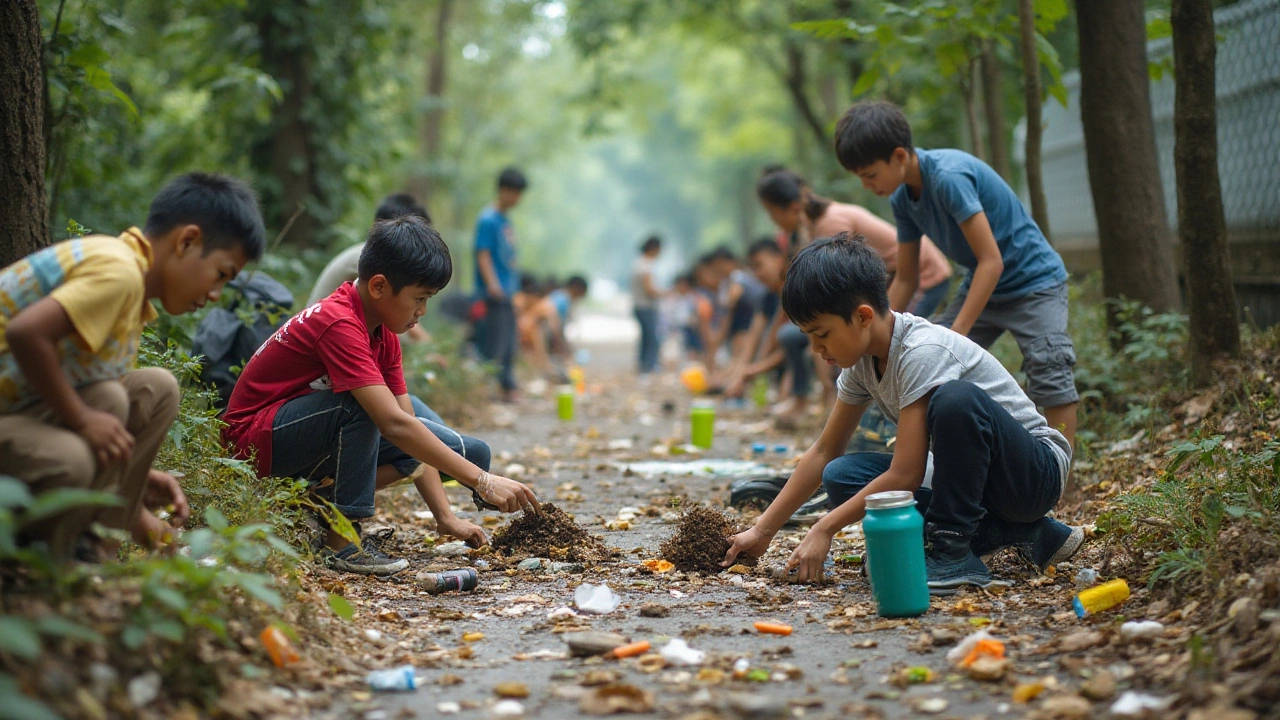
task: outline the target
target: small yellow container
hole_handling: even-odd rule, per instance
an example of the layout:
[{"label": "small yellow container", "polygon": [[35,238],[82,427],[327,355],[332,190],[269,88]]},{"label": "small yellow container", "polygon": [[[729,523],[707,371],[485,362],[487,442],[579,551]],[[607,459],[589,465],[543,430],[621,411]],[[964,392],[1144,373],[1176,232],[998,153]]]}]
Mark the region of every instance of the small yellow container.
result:
[{"label": "small yellow container", "polygon": [[1083,618],[1090,614],[1095,614],[1112,608],[1120,604],[1130,597],[1130,589],[1125,579],[1116,579],[1082,591],[1073,600],[1073,607],[1078,617]]}]

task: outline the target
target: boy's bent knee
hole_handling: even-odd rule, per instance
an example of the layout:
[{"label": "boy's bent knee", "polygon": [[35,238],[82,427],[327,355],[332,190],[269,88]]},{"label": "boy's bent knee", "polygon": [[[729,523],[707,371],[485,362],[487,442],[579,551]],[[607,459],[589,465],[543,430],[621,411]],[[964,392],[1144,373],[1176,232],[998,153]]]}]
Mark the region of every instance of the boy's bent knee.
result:
[{"label": "boy's bent knee", "polygon": [[927,411],[928,418],[931,422],[940,417],[953,417],[958,414],[970,414],[981,398],[985,397],[985,393],[973,383],[961,380],[952,380],[938,387],[930,398]]},{"label": "boy's bent knee", "polygon": [[167,369],[151,367],[133,371],[127,374],[122,381],[128,392],[131,400],[139,401],[150,423],[165,420],[171,422],[176,418],[181,399],[181,389],[175,377]]},{"label": "boy's bent knee", "polygon": [[128,390],[122,382],[114,380],[105,380],[85,385],[77,389],[77,393],[88,407],[94,410],[111,414],[116,417],[122,422],[128,422],[130,399]]},{"label": "boy's bent knee", "polygon": [[464,436],[466,445],[464,457],[483,471],[488,472],[491,466],[492,458],[491,448],[484,441],[468,436]]}]

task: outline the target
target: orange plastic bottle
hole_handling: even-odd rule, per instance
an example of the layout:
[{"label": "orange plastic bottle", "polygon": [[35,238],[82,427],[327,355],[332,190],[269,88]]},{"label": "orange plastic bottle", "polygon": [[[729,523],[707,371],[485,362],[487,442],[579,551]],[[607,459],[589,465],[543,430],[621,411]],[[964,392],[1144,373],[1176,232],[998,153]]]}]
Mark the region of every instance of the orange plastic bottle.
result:
[{"label": "orange plastic bottle", "polygon": [[289,664],[300,661],[300,657],[285,633],[275,626],[269,626],[260,633],[259,638],[275,665],[282,668]]}]

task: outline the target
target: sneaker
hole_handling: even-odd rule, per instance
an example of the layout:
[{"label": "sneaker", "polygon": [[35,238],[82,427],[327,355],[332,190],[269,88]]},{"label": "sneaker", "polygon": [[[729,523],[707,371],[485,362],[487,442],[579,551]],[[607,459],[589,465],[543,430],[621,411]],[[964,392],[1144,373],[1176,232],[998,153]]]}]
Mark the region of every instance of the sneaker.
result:
[{"label": "sneaker", "polygon": [[1084,528],[1077,526],[1069,526],[1051,518],[1043,517],[1034,524],[1028,541],[1018,546],[1019,554],[1043,572],[1050,566],[1067,561],[1079,550],[1084,540]]},{"label": "sneaker", "polygon": [[948,559],[937,553],[931,553],[925,556],[927,583],[931,595],[954,595],[963,585],[971,585],[984,588],[993,584],[993,579],[986,565],[972,552],[968,552],[965,556],[959,559]]},{"label": "sneaker", "polygon": [[325,556],[326,564],[333,569],[358,574],[388,576],[401,571],[408,567],[408,560],[392,558],[371,545],[367,545],[362,549],[353,543],[337,551],[326,551]]}]

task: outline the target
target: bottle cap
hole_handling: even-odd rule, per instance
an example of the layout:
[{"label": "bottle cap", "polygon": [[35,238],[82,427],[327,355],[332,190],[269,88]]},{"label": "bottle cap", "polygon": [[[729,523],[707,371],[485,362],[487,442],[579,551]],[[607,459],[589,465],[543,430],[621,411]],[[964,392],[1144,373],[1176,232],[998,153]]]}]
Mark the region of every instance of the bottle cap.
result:
[{"label": "bottle cap", "polygon": [[869,495],[866,500],[866,505],[867,509],[887,509],[910,506],[916,504],[914,495],[911,491],[899,490],[894,491],[886,491]]}]

